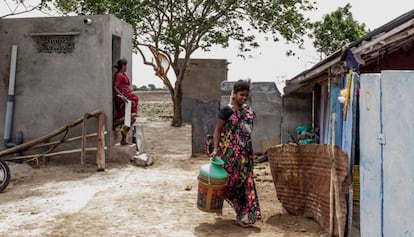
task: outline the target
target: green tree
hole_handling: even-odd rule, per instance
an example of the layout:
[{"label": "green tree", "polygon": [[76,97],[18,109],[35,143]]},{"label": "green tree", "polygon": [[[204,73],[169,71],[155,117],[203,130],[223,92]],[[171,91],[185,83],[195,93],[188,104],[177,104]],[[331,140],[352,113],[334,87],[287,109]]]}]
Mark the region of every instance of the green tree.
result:
[{"label": "green tree", "polygon": [[148,84],[148,86],[149,90],[154,91],[156,88],[157,87],[153,84]]},{"label": "green tree", "polygon": [[148,89],[148,87],[144,85],[140,87],[139,90],[142,91],[147,91]]},{"label": "green tree", "polygon": [[313,44],[317,51],[325,56],[327,56],[331,54],[340,48],[341,44],[346,41],[351,42],[357,40],[368,32],[364,23],[360,24],[354,19],[350,10],[351,6],[348,2],[344,7],[340,7],[335,11],[331,13],[324,16],[322,20],[314,23],[313,28],[313,38],[314,36]]},{"label": "green tree", "polygon": [[132,90],[135,91],[137,91],[139,89],[134,83],[132,86]]},{"label": "green tree", "polygon": [[[303,13],[314,9],[314,3],[307,0],[290,0],[286,1],[272,0],[143,0],[54,0],[57,7],[62,11],[68,13],[72,12],[83,15],[88,14],[112,14],[124,20],[132,25],[134,30],[134,47],[142,56],[144,63],[153,67],[157,76],[161,79],[171,94],[174,108],[172,126],[182,126],[181,112],[182,90],[182,83],[191,55],[197,50],[209,51],[214,44],[224,47],[229,46],[229,42],[233,40],[239,43],[240,55],[244,55],[259,45],[256,39],[256,34],[266,34],[271,35],[273,40],[278,41],[280,37],[291,43],[302,45],[303,41],[302,37],[310,26],[309,19],[304,17]],[[152,53],[153,60],[147,60],[148,56],[143,53],[143,47],[148,47]],[[174,86],[167,74],[170,67],[173,71],[176,78]],[[179,58],[183,59],[183,63],[178,64]]]}]

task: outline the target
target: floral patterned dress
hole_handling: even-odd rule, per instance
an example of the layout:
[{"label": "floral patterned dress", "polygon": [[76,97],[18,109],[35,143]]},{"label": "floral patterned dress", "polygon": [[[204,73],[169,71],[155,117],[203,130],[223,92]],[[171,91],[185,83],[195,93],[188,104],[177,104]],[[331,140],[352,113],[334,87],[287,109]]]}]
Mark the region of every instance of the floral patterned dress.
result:
[{"label": "floral patterned dress", "polygon": [[247,106],[243,106],[237,111],[233,112],[224,124],[222,140],[222,158],[225,163],[223,167],[229,173],[229,180],[226,189],[225,199],[236,211],[238,220],[251,224],[252,224],[261,219],[261,213],[257,194],[254,181],[253,168],[254,161],[252,145],[252,136],[253,120],[256,118],[254,112]]}]

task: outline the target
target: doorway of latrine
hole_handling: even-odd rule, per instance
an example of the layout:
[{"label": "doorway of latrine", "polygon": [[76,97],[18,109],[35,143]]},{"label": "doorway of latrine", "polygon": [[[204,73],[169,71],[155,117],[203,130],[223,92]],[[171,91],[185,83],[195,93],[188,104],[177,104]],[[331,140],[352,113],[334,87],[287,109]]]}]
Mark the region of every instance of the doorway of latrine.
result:
[{"label": "doorway of latrine", "polygon": [[[114,66],[120,58],[121,54],[121,38],[117,36],[113,35],[112,36],[112,101],[113,101],[112,105],[113,110],[112,117],[114,119],[117,114],[117,112],[116,107],[114,102],[115,100],[115,95],[113,87],[114,85],[114,76],[117,70],[116,69]],[[115,130],[114,126],[112,126],[112,129]]]}]

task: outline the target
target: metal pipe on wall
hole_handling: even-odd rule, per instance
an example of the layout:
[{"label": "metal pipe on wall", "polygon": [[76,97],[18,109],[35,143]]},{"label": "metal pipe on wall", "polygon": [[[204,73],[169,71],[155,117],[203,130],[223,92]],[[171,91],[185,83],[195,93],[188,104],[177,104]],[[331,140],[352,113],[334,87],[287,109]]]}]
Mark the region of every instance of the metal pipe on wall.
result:
[{"label": "metal pipe on wall", "polygon": [[5,122],[4,136],[4,140],[6,147],[14,146],[12,145],[11,144],[11,135],[13,119],[14,108],[15,86],[16,73],[17,53],[17,45],[12,45],[11,52],[10,68],[9,81],[9,85],[7,101],[6,113]]}]

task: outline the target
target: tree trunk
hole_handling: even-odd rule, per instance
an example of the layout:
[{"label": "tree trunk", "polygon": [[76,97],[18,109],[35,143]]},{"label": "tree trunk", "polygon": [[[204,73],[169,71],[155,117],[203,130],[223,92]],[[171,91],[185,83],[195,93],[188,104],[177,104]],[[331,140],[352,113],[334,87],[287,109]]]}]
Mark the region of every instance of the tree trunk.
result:
[{"label": "tree trunk", "polygon": [[175,88],[174,95],[172,96],[173,104],[173,117],[172,124],[170,124],[174,127],[181,127],[183,123],[182,120],[182,94],[181,83],[176,83]]}]

